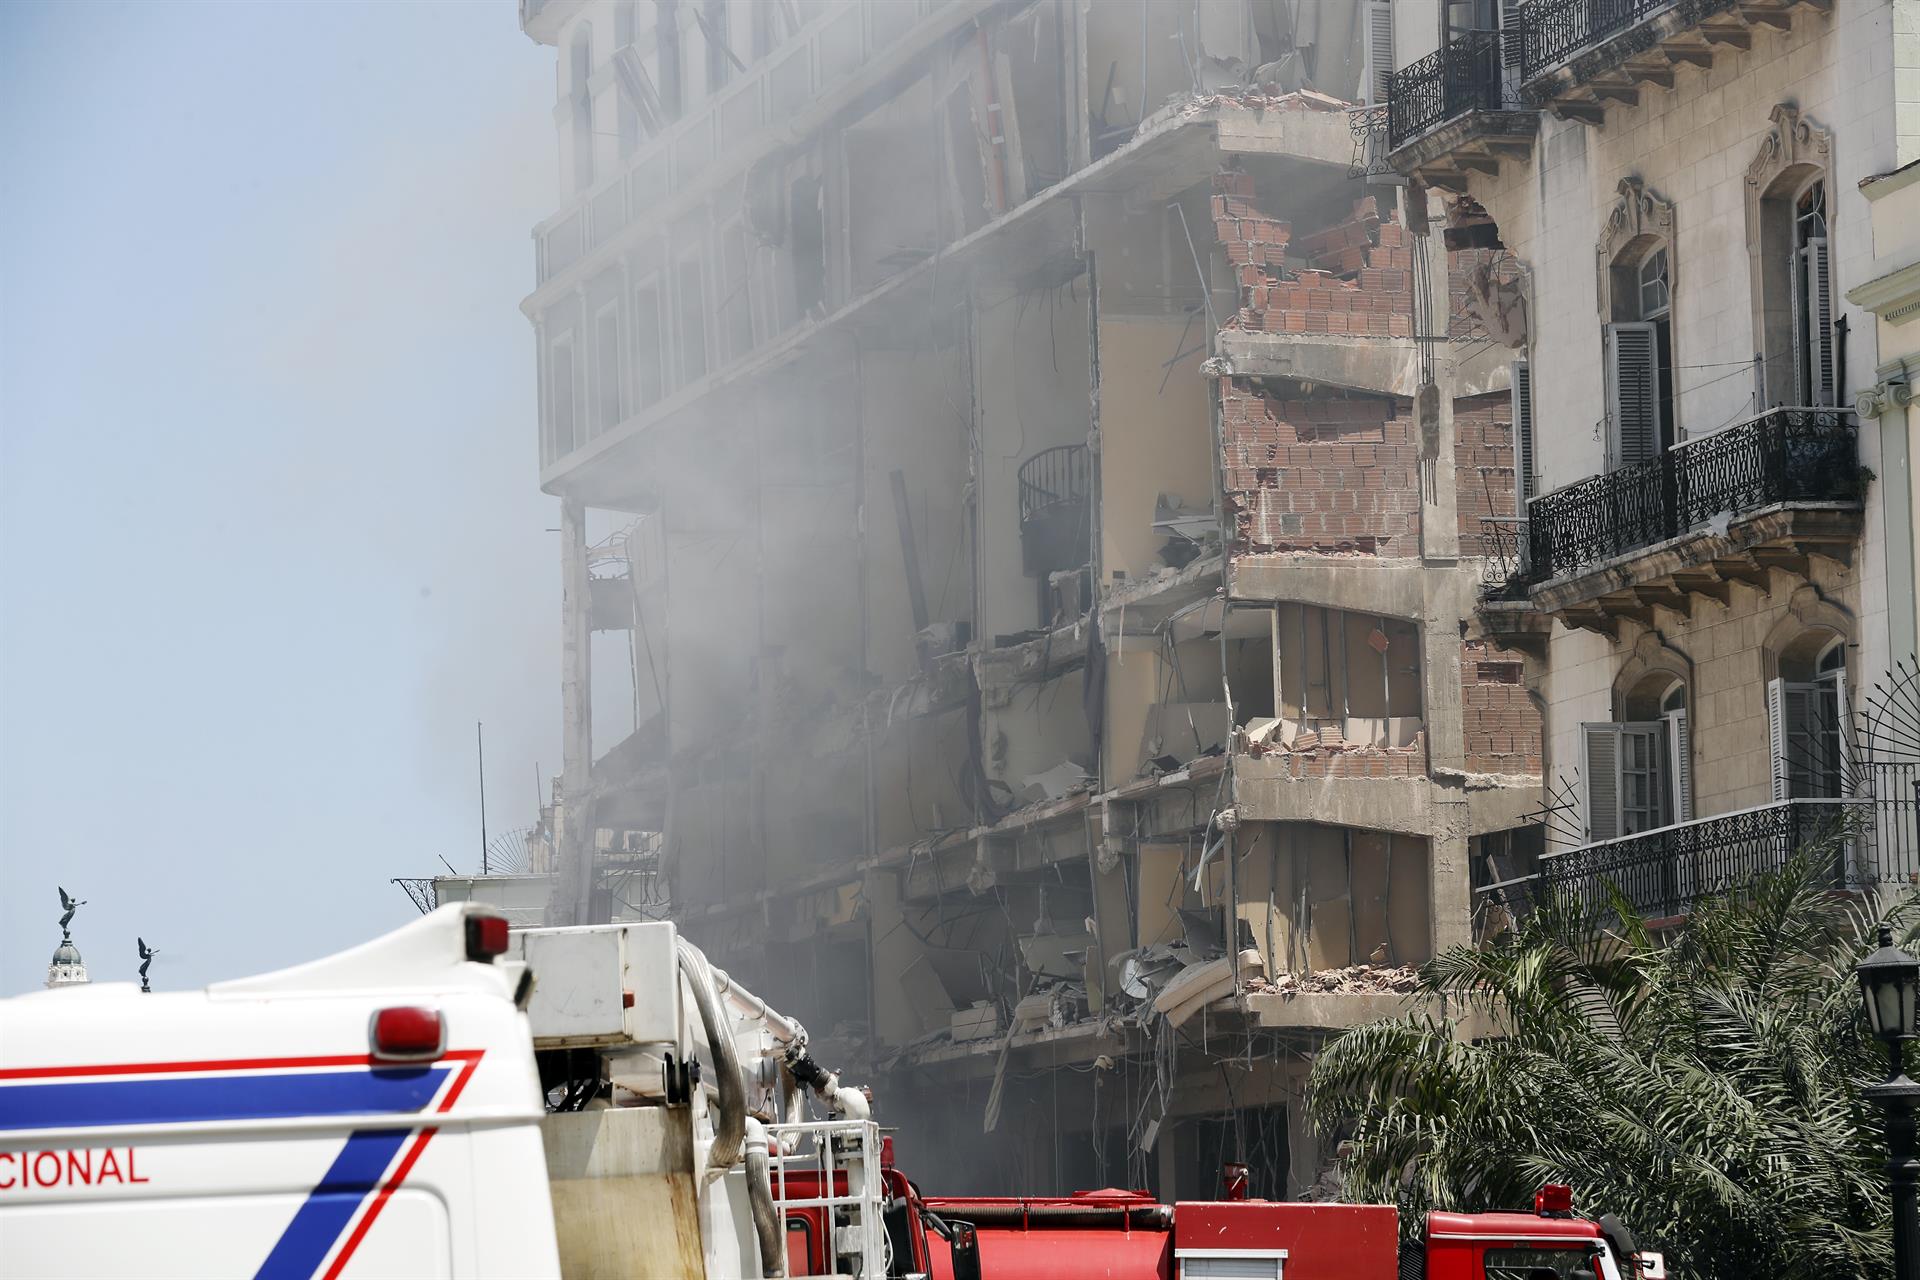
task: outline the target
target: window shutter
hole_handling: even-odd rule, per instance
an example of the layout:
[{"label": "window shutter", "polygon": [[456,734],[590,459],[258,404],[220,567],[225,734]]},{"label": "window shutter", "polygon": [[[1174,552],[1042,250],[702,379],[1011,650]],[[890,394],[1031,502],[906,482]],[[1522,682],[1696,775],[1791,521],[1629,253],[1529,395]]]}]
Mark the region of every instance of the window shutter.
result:
[{"label": "window shutter", "polygon": [[1610,470],[1651,460],[1658,452],[1659,397],[1656,324],[1649,322],[1621,322],[1605,325],[1606,384]]},{"label": "window shutter", "polygon": [[1852,738],[1853,726],[1850,713],[1846,672],[1842,666],[1832,674],[1835,689],[1837,722],[1834,727],[1839,755],[1838,767],[1843,795],[1855,794],[1854,746]]},{"label": "window shutter", "polygon": [[1502,75],[1502,107],[1519,106],[1521,101],[1518,90],[1524,51],[1523,13],[1520,0],[1501,0],[1500,19],[1500,40]]},{"label": "window shutter", "polygon": [[1392,12],[1390,0],[1368,0],[1366,16],[1363,80],[1363,94],[1368,105],[1379,105],[1387,102],[1391,75],[1394,69]]},{"label": "window shutter", "polygon": [[1691,777],[1690,736],[1687,711],[1684,707],[1666,713],[1664,717],[1667,724],[1673,818],[1674,822],[1691,822],[1694,816]]},{"label": "window shutter", "polygon": [[1775,678],[1768,683],[1768,702],[1771,760],[1773,775],[1772,795],[1775,801],[1810,795],[1814,792],[1813,780],[1821,766],[1815,718],[1819,692],[1818,685]]},{"label": "window shutter", "polygon": [[661,99],[651,80],[637,51],[630,44],[616,50],[611,60],[619,87],[626,104],[635,112],[647,136],[651,137],[662,128],[664,112]]},{"label": "window shutter", "polygon": [[1788,787],[1785,767],[1787,732],[1785,721],[1785,681],[1778,678],[1769,680],[1767,691],[1770,744],[1770,767],[1772,778],[1771,794],[1775,801],[1786,799]]},{"label": "window shutter", "polygon": [[1834,342],[1828,241],[1823,238],[1812,238],[1801,251],[1806,259],[1808,344],[1807,353],[1812,385],[1806,403],[1818,406],[1831,406],[1837,403],[1837,382],[1834,364]]},{"label": "window shutter", "polygon": [[1589,844],[1612,839],[1621,833],[1619,762],[1621,725],[1612,723],[1589,723],[1582,726],[1585,747],[1586,803],[1586,836]]},{"label": "window shutter", "polygon": [[1525,360],[1511,362],[1511,405],[1513,421],[1513,443],[1516,496],[1515,514],[1523,519],[1526,514],[1526,504],[1537,492],[1535,473],[1535,436],[1532,388],[1529,362]]}]

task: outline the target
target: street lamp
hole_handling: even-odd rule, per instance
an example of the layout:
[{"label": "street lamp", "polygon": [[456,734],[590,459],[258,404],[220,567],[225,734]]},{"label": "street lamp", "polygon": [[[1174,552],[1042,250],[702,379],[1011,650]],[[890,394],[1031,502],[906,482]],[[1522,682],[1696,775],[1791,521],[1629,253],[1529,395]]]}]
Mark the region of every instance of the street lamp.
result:
[{"label": "street lamp", "polygon": [[1896,1280],[1920,1280],[1920,1156],[1916,1156],[1916,1109],[1920,1107],[1920,1086],[1904,1074],[1903,1042],[1920,1034],[1916,1021],[1916,1002],[1920,995],[1920,961],[1894,945],[1891,927],[1883,923],[1879,929],[1879,947],[1856,967],[1870,1028],[1886,1044],[1891,1069],[1887,1080],[1864,1091],[1864,1096],[1884,1109],[1889,1150],[1888,1170],[1892,1208]]}]

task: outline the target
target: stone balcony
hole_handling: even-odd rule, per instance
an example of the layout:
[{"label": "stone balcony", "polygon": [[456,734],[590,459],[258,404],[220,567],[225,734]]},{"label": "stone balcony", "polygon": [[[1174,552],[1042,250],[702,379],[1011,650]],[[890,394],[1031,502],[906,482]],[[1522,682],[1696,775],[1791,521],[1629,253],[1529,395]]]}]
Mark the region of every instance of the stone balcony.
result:
[{"label": "stone balcony", "polygon": [[1754,27],[1790,30],[1797,11],[1830,12],[1833,0],[1531,0],[1526,6],[1520,77],[1526,100],[1561,117],[1599,124],[1609,103],[1637,104],[1643,86],[1672,89],[1679,64],[1708,68],[1721,51],[1750,49]]},{"label": "stone balcony", "polygon": [[1537,129],[1537,113],[1520,97],[1518,67],[1523,28],[1470,32],[1392,75],[1387,114],[1388,161],[1394,169],[1429,185],[1466,192],[1468,171],[1497,174],[1503,160],[1522,159],[1531,154]]},{"label": "stone balcony", "polygon": [[1726,601],[1735,581],[1765,590],[1772,568],[1807,576],[1810,555],[1848,564],[1862,533],[1863,474],[1857,457],[1857,419],[1851,410],[1776,408],[1723,431],[1682,443],[1652,459],[1578,481],[1529,501],[1522,553],[1504,581],[1487,584],[1483,608],[1509,609],[1523,598],[1531,610],[1613,637],[1622,616],[1650,625],[1655,606],[1688,615],[1694,596]]}]

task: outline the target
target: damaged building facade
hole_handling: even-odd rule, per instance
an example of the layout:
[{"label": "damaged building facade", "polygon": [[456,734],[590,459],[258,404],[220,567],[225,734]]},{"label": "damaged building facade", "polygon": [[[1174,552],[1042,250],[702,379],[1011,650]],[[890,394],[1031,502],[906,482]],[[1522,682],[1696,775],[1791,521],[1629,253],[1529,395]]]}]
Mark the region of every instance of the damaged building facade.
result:
[{"label": "damaged building facade", "polygon": [[1398,57],[1379,149],[1402,174],[1444,196],[1448,240],[1495,254],[1495,276],[1515,282],[1500,310],[1517,317],[1515,390],[1524,511],[1487,524],[1498,551],[1474,632],[1526,653],[1526,683],[1546,707],[1544,861],[1511,863],[1483,895],[1501,909],[1522,909],[1532,891],[1562,888],[1598,903],[1615,885],[1649,918],[1674,920],[1700,895],[1739,886],[1841,826],[1853,832],[1823,870],[1844,890],[1910,882],[1915,870],[1913,512],[1904,360],[1877,357],[1874,312],[1899,311],[1876,259],[1870,204],[1920,152],[1907,117],[1919,72],[1920,6],[1892,0],[1535,1],[1510,6],[1408,1],[1396,6]]},{"label": "damaged building facade", "polygon": [[564,763],[531,868],[552,924],[668,912],[720,964],[809,1023],[820,1056],[875,1082],[881,1120],[940,1161],[942,1189],[1052,1191],[1113,1184],[1213,1195],[1223,1161],[1252,1163],[1257,1195],[1307,1194],[1327,1163],[1299,1107],[1305,1070],[1329,1035],[1400,1008],[1410,966],[1469,936],[1474,867],[1507,865],[1539,830],[1542,722],[1518,651],[1470,622],[1485,572],[1488,519],[1513,518],[1512,327],[1497,252],[1445,245],[1423,194],[1370,160],[1365,123],[1383,114],[1399,3],[1079,0],[522,0],[522,28],[556,53],[562,206],[535,230],[541,485],[562,500]]}]

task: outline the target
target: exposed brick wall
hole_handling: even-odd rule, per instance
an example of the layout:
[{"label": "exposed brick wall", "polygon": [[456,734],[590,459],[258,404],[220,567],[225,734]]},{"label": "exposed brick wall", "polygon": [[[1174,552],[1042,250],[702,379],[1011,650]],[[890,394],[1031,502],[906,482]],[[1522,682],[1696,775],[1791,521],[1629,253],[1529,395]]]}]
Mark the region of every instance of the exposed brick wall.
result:
[{"label": "exposed brick wall", "polygon": [[1237,552],[1310,551],[1395,556],[1417,556],[1419,523],[1418,450],[1410,407],[1404,402],[1382,397],[1340,396],[1282,399],[1270,394],[1258,379],[1220,378],[1223,478]]},{"label": "exposed brick wall", "polygon": [[1483,518],[1510,517],[1514,514],[1514,473],[1512,413],[1507,393],[1456,400],[1454,404],[1456,498],[1462,551],[1466,555],[1486,554]]},{"label": "exposed brick wall", "polygon": [[1382,219],[1372,196],[1361,198],[1343,221],[1295,239],[1291,224],[1265,213],[1251,173],[1224,171],[1215,175],[1212,207],[1217,235],[1237,275],[1242,305],[1226,326],[1272,332],[1408,337],[1412,332],[1412,255],[1405,228]]},{"label": "exposed brick wall", "polygon": [[1461,661],[1466,768],[1473,773],[1539,775],[1542,771],[1542,727],[1539,709],[1527,692],[1520,654],[1483,643],[1469,642],[1463,646]]}]

